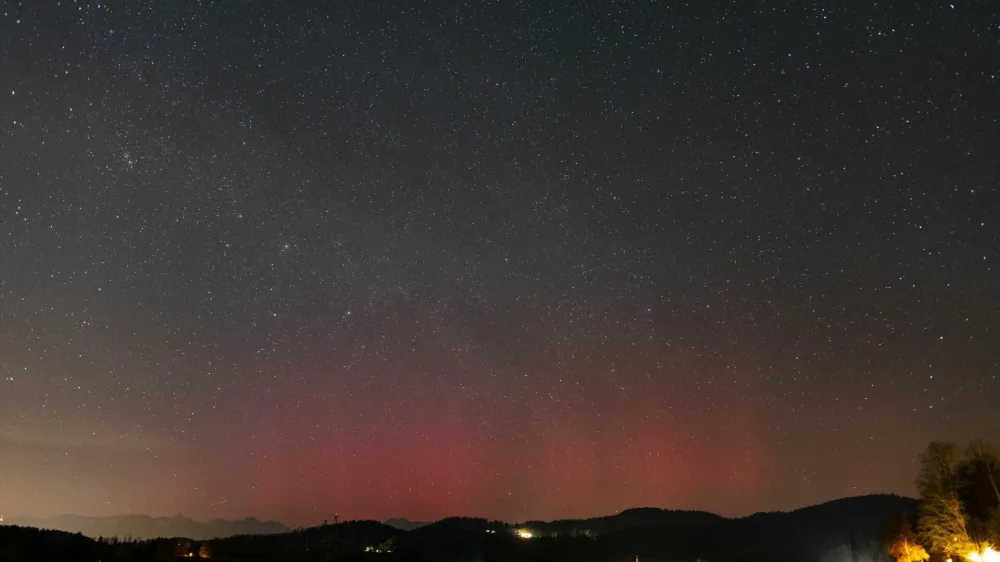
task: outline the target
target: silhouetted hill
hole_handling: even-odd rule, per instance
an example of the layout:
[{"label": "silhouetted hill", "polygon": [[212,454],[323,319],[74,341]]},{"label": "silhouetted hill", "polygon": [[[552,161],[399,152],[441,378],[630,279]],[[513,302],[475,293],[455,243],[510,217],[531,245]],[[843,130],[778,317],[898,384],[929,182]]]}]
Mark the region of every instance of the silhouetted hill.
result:
[{"label": "silhouetted hill", "polygon": [[[399,536],[396,547],[401,560],[427,561],[495,560],[542,561],[565,560],[602,562],[608,560],[634,560],[637,555],[644,561],[679,561],[700,559],[715,562],[759,561],[764,562],[876,562],[889,561],[882,541],[888,520],[902,512],[912,515],[916,508],[916,500],[890,495],[877,495],[842,499],[789,512],[761,513],[741,518],[726,518],[706,512],[664,510],[653,508],[632,509],[613,516],[549,522],[529,522],[513,525],[477,519],[447,519]],[[515,535],[518,528],[530,531],[535,538],[524,540]]]},{"label": "silhouetted hill", "polygon": [[611,557],[639,555],[642,560],[706,559],[715,562],[761,561],[776,562],[834,562],[847,561],[880,562],[889,560],[883,541],[886,526],[891,518],[901,513],[914,514],[916,500],[894,496],[867,496],[839,500],[786,513],[761,513],[738,519],[723,519],[716,524],[706,526],[686,525],[663,527],[653,525],[633,527],[598,538],[596,551]]},{"label": "silhouetted hill", "polygon": [[58,531],[8,525],[4,526],[0,525],[0,559],[4,562],[26,562],[64,560],[71,560],[75,562],[90,562],[110,559],[112,552],[109,546],[97,542],[82,535]]},{"label": "silhouetted hill", "polygon": [[444,519],[403,534],[397,540],[395,546],[396,559],[411,561],[483,560],[488,559],[501,561],[508,560],[517,560],[518,550],[524,542],[515,535],[511,526],[502,522],[492,522],[482,518],[466,518],[454,517]]},{"label": "silhouetted hill", "polygon": [[19,518],[10,522],[18,525],[78,533],[93,537],[131,537],[137,539],[144,539],[164,537],[183,537],[196,540],[203,540],[240,535],[280,533],[290,531],[289,527],[274,521],[260,521],[254,518],[238,520],[216,520],[201,522],[180,515],[173,517],[155,517],[140,515],[127,515],[104,517],[92,517],[76,515],[62,515],[49,518]]},{"label": "silhouetted hill", "polygon": [[209,541],[213,557],[231,559],[250,560],[327,559],[335,554],[355,552],[359,553],[369,549],[392,549],[388,543],[403,531],[376,521],[349,521],[341,523],[296,530],[280,534],[239,536]]},{"label": "silhouetted hill", "polygon": [[632,508],[615,515],[583,519],[560,520],[548,522],[530,521],[518,524],[517,526],[529,529],[537,535],[553,536],[564,535],[602,535],[629,528],[640,526],[658,526],[662,527],[685,526],[708,526],[717,524],[725,519],[721,516],[708,512],[696,511],[667,510],[656,508]]},{"label": "silhouetted hill", "polygon": [[780,544],[782,557],[774,556],[772,560],[802,560],[808,558],[821,561],[824,556],[842,559],[888,560],[884,545],[884,535],[887,523],[893,517],[903,512],[915,521],[917,500],[893,495],[872,495],[840,499],[784,513],[759,513],[737,520],[739,524],[727,534],[733,537],[745,538],[741,544],[746,545],[753,553],[764,552],[767,543]]}]

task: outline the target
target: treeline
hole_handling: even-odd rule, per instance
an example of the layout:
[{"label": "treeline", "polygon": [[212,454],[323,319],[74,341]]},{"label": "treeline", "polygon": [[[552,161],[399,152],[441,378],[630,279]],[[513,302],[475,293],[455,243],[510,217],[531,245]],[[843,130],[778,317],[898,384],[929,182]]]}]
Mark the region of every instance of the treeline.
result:
[{"label": "treeline", "polygon": [[150,562],[188,557],[199,554],[200,547],[192,547],[191,541],[171,539],[143,540],[122,540],[115,538],[91,538],[79,533],[7,525],[0,527],[0,562],[46,562],[63,560],[77,562]]},{"label": "treeline", "polygon": [[888,530],[888,549],[898,562],[922,562],[927,560],[981,562],[1000,562],[1000,486],[1000,452],[992,445],[983,441],[976,441],[964,447],[953,443],[933,442],[920,456],[916,485],[920,498],[915,531],[906,518],[898,518]]}]

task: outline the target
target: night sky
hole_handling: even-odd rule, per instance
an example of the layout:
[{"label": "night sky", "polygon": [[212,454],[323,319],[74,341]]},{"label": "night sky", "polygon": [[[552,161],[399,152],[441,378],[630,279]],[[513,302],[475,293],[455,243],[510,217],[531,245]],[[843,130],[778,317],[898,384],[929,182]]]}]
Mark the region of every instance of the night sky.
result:
[{"label": "night sky", "polygon": [[479,516],[515,520],[608,514],[632,506],[702,509],[735,516],[872,492],[913,493],[915,457],[931,439],[1000,438],[1000,195],[1000,11],[994,2],[570,2],[70,1],[0,0],[0,512],[16,515],[147,513],[201,518],[254,516],[305,525],[340,518]]}]

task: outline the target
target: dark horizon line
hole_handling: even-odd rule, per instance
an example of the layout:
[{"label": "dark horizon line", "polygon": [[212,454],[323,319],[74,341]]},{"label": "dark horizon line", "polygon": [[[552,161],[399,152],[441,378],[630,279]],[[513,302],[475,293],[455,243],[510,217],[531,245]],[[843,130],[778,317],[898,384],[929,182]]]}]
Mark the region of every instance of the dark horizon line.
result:
[{"label": "dark horizon line", "polygon": [[[545,523],[586,520],[617,516],[630,511],[649,509],[674,512],[697,513],[711,514],[724,519],[733,520],[768,514],[785,514],[851,499],[873,497],[897,497],[916,501],[914,497],[890,492],[875,492],[866,494],[839,497],[786,510],[770,510],[756,511],[742,515],[726,516],[710,511],[698,509],[678,509],[650,506],[633,506],[614,513],[586,516],[545,519],[533,518],[518,520],[506,520],[479,516],[451,515],[432,520],[412,519],[405,517],[391,517],[384,519],[361,518],[355,519],[342,519],[334,523],[324,520],[327,526],[370,521],[386,524],[390,521],[403,521],[425,525],[429,525],[450,519],[480,519],[490,521],[498,521],[511,525],[534,523]],[[64,513],[50,516],[22,516],[6,517],[10,525],[18,525],[17,520],[22,519],[42,521],[66,517],[76,517],[100,520],[131,517],[139,517],[153,519],[184,519],[202,524],[217,522],[233,522],[254,521],[266,524],[279,524],[291,530],[321,527],[324,523],[305,526],[293,526],[276,519],[261,519],[256,516],[232,518],[196,519],[179,512],[173,516],[138,513],[127,513],[100,516],[75,513]]]}]

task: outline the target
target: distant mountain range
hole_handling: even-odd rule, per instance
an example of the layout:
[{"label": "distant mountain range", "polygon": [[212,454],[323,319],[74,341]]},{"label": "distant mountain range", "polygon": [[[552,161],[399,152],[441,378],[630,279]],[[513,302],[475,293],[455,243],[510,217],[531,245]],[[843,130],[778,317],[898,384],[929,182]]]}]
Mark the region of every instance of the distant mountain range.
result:
[{"label": "distant mountain range", "polygon": [[94,517],[75,515],[62,515],[48,518],[32,518],[26,517],[7,520],[7,524],[80,533],[92,537],[111,537],[143,539],[166,537],[181,537],[197,540],[204,540],[242,535],[256,535],[282,533],[290,531],[289,526],[273,521],[262,521],[252,518],[237,520],[226,520],[218,519],[205,522],[197,521],[180,515],[173,517],[154,517],[142,515],[126,515],[103,517]]},{"label": "distant mountain range", "polygon": [[[140,539],[183,537],[194,540],[206,540],[243,535],[261,535],[286,533],[291,531],[290,527],[276,521],[260,521],[254,518],[238,520],[225,520],[219,519],[203,522],[180,515],[173,517],[156,517],[132,514],[103,517],[95,517],[76,515],[62,515],[44,518],[28,517],[8,519],[7,524],[77,533],[92,537],[128,537]],[[413,521],[403,518],[392,518],[383,523],[400,531],[411,531],[430,524],[432,522]]]},{"label": "distant mountain range", "polygon": [[403,531],[410,531],[432,524],[429,522],[411,521],[404,518],[393,518],[385,521],[384,524]]}]

